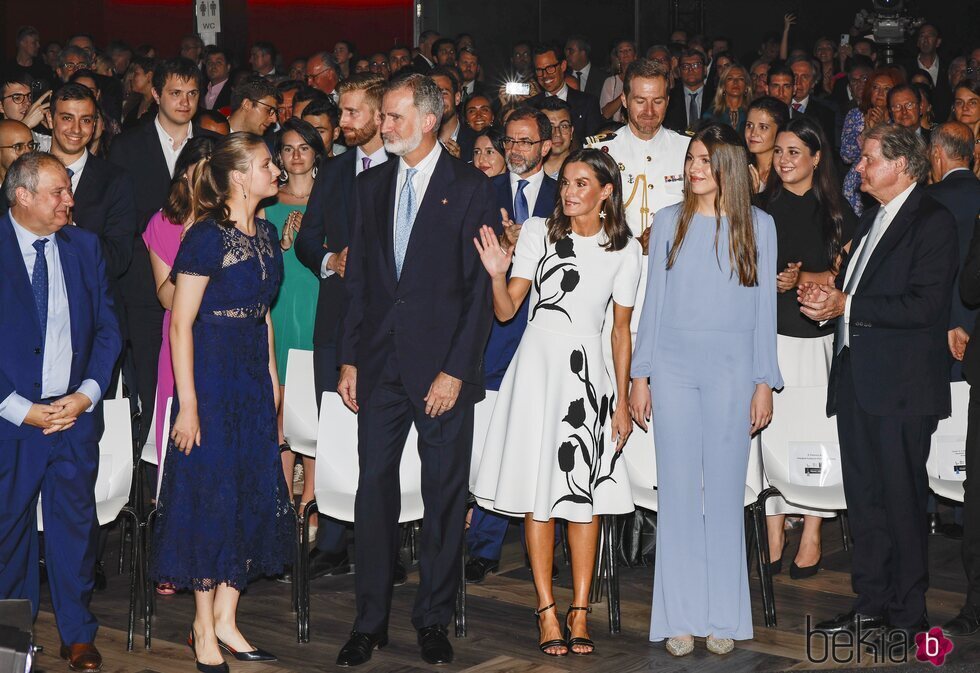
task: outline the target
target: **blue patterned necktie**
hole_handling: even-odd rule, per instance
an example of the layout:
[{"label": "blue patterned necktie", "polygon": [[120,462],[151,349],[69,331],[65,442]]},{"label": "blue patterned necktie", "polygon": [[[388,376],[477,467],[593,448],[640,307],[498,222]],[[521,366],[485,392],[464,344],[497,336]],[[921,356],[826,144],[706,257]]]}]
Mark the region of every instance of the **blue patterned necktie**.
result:
[{"label": "blue patterned necktie", "polygon": [[396,279],[400,279],[402,268],[416,213],[416,196],[412,179],[417,170],[413,168],[406,169],[405,181],[399,195],[395,226],[394,255]]},{"label": "blue patterned necktie", "polygon": [[527,199],[524,191],[528,184],[528,180],[520,179],[518,182],[518,191],[515,200],[514,206],[515,224],[522,224],[529,218],[529,208]]},{"label": "blue patterned necktie", "polygon": [[44,251],[49,239],[38,239],[32,244],[37,253],[33,269],[31,280],[35,303],[37,308],[41,334],[43,344],[46,333],[46,327],[48,311],[48,267]]}]

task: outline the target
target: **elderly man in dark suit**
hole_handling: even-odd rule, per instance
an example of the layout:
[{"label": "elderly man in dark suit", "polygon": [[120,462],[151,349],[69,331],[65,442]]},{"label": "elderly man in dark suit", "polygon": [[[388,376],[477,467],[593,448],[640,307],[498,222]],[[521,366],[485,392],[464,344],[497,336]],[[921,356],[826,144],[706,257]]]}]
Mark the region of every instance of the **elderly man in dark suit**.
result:
[{"label": "elderly man in dark suit", "polygon": [[374,649],[387,643],[394,554],[398,544],[399,481],[398,466],[411,425],[416,426],[421,464],[421,487],[425,510],[420,551],[421,578],[412,615],[423,660],[434,665],[453,661],[446,625],[451,617],[459,574],[464,511],[473,433],[473,407],[484,396],[483,353],[492,321],[490,283],[472,243],[481,225],[500,225],[490,183],[480,171],[449,156],[436,139],[443,103],[442,93],[430,78],[414,74],[393,80],[384,96],[382,131],[386,151],[399,157],[363,174],[356,180],[353,224],[345,278],[348,300],[339,352],[341,367],[337,390],[348,407],[358,413],[358,446],[360,474],[355,504],[357,618],[350,638],[338,655],[338,665],[365,664]]},{"label": "elderly man in dark suit", "polygon": [[73,202],[68,174],[58,159],[43,153],[28,153],[14,162],[5,178],[4,189],[12,207],[0,217],[0,512],[0,599],[29,599],[36,617],[39,603],[39,546],[36,521],[38,497],[42,495],[48,579],[62,647],[60,653],[73,671],[98,671],[103,661],[94,643],[99,623],[88,607],[94,585],[97,521],[94,490],[99,462],[98,444],[103,428],[100,403],[121,348],[121,339],[109,292],[105,264],[96,235],[76,227],[67,227]]},{"label": "elderly man in dark suit", "polygon": [[[959,282],[954,289],[948,335],[950,349],[954,359],[950,378],[954,381],[967,380],[971,383],[966,450],[967,466],[980,464],[980,389],[975,391],[972,386],[980,383],[980,353],[970,336],[976,332],[980,294],[980,239],[976,232],[980,229],[980,182],[970,169],[974,140],[972,132],[968,126],[956,121],[945,123],[933,130],[929,151],[934,183],[925,190],[949,210],[956,220],[960,249],[960,267]],[[980,521],[980,480],[967,477],[964,487],[962,558],[968,582],[966,602],[959,614],[942,627],[951,636],[968,636],[980,631]]]},{"label": "elderly man in dark suit", "polygon": [[602,123],[602,119],[597,96],[570,88],[566,83],[567,65],[562,48],[552,44],[539,44],[533,49],[532,60],[533,70],[540,88],[541,92],[526,102],[533,107],[547,96],[556,96],[569,103],[572,113],[572,121],[576,137],[583,139],[596,133]]},{"label": "elderly man in dark suit", "polygon": [[925,600],[928,585],[926,507],[928,483],[925,467],[931,438],[939,419],[950,414],[948,329],[951,291],[958,264],[956,224],[952,215],[918,186],[929,172],[923,141],[907,128],[880,125],[864,133],[862,158],[857,168],[865,191],[882,204],[866,213],[854,237],[854,249],[838,276],[837,287],[805,283],[799,291],[802,313],[817,321],[836,319],[835,351],[828,391],[827,413],[837,415],[845,495],[855,543],[852,558],[852,588],[857,595],[851,611],[815,625],[825,632],[881,630],[880,652],[913,646],[915,633],[928,629]]}]

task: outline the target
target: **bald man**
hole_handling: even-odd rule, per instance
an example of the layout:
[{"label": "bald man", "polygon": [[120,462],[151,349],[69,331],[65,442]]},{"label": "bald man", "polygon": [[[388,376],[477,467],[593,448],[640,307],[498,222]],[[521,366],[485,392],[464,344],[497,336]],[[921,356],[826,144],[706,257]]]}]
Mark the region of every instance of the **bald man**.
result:
[{"label": "bald man", "polygon": [[3,118],[0,122],[0,184],[2,184],[8,169],[19,156],[36,149],[32,132],[23,122]]}]

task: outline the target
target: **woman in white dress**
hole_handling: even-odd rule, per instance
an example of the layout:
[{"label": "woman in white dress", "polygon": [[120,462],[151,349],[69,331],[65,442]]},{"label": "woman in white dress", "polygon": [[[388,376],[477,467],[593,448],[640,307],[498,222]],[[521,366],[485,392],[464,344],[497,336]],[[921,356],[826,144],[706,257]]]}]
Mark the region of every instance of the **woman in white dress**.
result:
[{"label": "woman in white dress", "polygon": [[[592,148],[573,152],[562,165],[558,204],[551,218],[530,218],[524,223],[516,249],[503,249],[491,228],[485,226],[476,245],[492,281],[495,315],[501,322],[511,319],[530,291],[528,326],[500,387],[473,493],[481,506],[504,514],[524,516],[526,540],[536,589],[540,650],[548,655],[591,654],[594,649],[586,624],[600,515],[626,513],[634,510],[628,477],[620,451],[632,429],[627,401],[631,350],[630,320],[640,275],[641,251],[625,220],[619,170],[607,154]],[[566,519],[572,560],[573,598],[561,630],[552,592],[552,571],[555,518]],[[612,340],[615,387],[608,377],[600,335],[609,301],[614,301]]]}]

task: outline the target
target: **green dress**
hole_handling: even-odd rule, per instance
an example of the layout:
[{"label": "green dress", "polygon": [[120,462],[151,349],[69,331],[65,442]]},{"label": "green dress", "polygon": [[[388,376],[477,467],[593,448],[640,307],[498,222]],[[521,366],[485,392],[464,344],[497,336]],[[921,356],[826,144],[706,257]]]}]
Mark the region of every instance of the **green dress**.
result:
[{"label": "green dress", "polygon": [[[293,247],[283,252],[284,276],[278,295],[270,309],[274,329],[276,357],[280,383],[285,385],[288,349],[313,350],[313,332],[319,285],[319,279],[298,260]],[[280,237],[289,213],[295,210],[305,212],[307,206],[278,203],[265,207],[266,218],[275,225]]]}]

